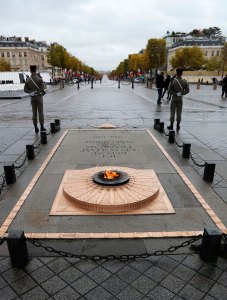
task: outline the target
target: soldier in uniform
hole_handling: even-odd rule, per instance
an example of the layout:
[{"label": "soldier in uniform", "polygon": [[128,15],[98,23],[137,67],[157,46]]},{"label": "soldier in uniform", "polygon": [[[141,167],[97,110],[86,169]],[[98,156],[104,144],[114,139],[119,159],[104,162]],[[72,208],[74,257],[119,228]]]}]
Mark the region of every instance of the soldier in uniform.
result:
[{"label": "soldier in uniform", "polygon": [[38,75],[36,66],[34,65],[30,67],[31,76],[27,78],[25,83],[24,90],[25,93],[29,93],[31,97],[31,101],[33,117],[33,123],[35,128],[35,132],[38,133],[39,129],[37,125],[37,111],[39,115],[39,121],[41,126],[40,129],[41,131],[45,131],[44,124],[43,103],[43,95],[45,94],[44,87],[44,83],[41,77]]},{"label": "soldier in uniform", "polygon": [[181,78],[183,71],[183,70],[178,68],[177,70],[176,68],[176,76],[171,81],[168,90],[169,94],[173,96],[172,97],[170,108],[170,126],[166,127],[170,130],[173,130],[173,126],[175,118],[175,111],[177,114],[177,130],[180,130],[181,114],[182,114],[183,98],[182,100],[183,95],[185,95],[189,93],[189,86],[186,80],[185,80]]}]

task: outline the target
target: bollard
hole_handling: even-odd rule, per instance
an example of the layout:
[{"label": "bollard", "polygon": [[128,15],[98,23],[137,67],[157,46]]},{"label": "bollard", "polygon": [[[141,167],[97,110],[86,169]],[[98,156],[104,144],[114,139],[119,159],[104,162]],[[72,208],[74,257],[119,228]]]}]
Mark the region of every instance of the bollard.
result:
[{"label": "bollard", "polygon": [[120,79],[118,82],[118,88],[120,88]]},{"label": "bollard", "polygon": [[147,89],[148,87],[148,83],[149,81],[147,79]]},{"label": "bollard", "polygon": [[91,89],[93,89],[93,80],[91,80]]},{"label": "bollard", "polygon": [[197,83],[196,88],[196,89],[200,89],[200,83]]},{"label": "bollard", "polygon": [[191,144],[187,144],[183,143],[183,147],[182,156],[184,158],[188,158],[186,159],[190,158],[190,154]]},{"label": "bollard", "polygon": [[10,231],[8,236],[7,239],[7,243],[10,256],[12,265],[14,267],[24,267],[28,262],[28,253],[25,236],[24,235],[24,231],[17,230],[13,230],[11,231]]},{"label": "bollard", "polygon": [[55,123],[50,123],[50,130],[51,134],[57,133],[56,132]]},{"label": "bollard", "polygon": [[199,253],[202,260],[206,262],[214,263],[218,260],[217,259],[221,244],[222,234],[220,230],[216,229],[208,229],[204,228],[204,230],[201,248]]},{"label": "bollard", "polygon": [[212,182],[214,177],[215,168],[215,164],[212,164],[205,162],[205,166],[204,170],[203,179],[208,182]]},{"label": "bollard", "polygon": [[174,143],[175,141],[175,131],[173,130],[169,130],[169,135],[168,142],[170,143]]},{"label": "bollard", "polygon": [[55,127],[56,131],[60,131],[60,127],[61,123],[60,119],[55,119]]},{"label": "bollard", "polygon": [[41,143],[42,144],[47,144],[47,136],[46,131],[40,131]]},{"label": "bollard", "polygon": [[81,89],[80,88],[79,82],[80,83],[78,79],[77,85],[77,89]]},{"label": "bollard", "polygon": [[16,176],[15,171],[14,164],[10,165],[5,165],[4,168],[5,177],[7,185],[8,185],[12,184],[16,182]]},{"label": "bollard", "polygon": [[160,119],[154,119],[154,129],[158,130],[158,129],[157,125],[158,127],[160,123]]},{"label": "bollard", "polygon": [[34,145],[26,145],[26,152],[28,160],[33,160],[35,157]]},{"label": "bollard", "polygon": [[134,80],[132,80],[132,89],[134,89]]},{"label": "bollard", "polygon": [[165,132],[164,131],[164,122],[160,122],[158,126],[158,131],[161,133]]}]

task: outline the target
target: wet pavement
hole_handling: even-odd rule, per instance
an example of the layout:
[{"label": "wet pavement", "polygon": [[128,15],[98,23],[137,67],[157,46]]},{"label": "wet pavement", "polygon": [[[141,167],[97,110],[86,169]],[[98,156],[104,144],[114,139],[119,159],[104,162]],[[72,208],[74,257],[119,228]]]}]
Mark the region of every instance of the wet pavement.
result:
[{"label": "wet pavement", "polygon": [[[186,299],[226,299],[227,291],[227,260],[219,257],[217,263],[213,264],[204,263],[189,247],[178,250],[175,255],[165,255],[126,261],[116,260],[84,261],[76,259],[54,257],[46,252],[29,245],[29,253],[31,257],[28,265],[22,269],[12,267],[8,257],[6,243],[0,246],[0,299]],[[61,129],[71,128],[78,129],[97,129],[102,123],[110,123],[122,129],[144,130],[148,128],[152,129],[155,117],[165,122],[165,128],[169,121],[169,102],[164,99],[161,106],[156,106],[157,94],[156,89],[147,89],[146,85],[136,84],[134,89],[127,83],[121,84],[120,90],[117,83],[104,79],[102,85],[97,80],[93,89],[88,85],[82,84],[79,90],[74,86],[66,86],[65,89],[49,93],[44,97],[45,123],[46,127],[56,119],[61,119]],[[217,164],[214,182],[209,184],[202,180],[203,168],[197,167],[191,160],[181,161],[181,148],[169,144],[165,135],[157,132],[153,132],[161,144],[165,146],[171,156],[181,167],[199,191],[206,195],[212,208],[217,212],[223,223],[227,225],[226,211],[227,193],[227,133],[226,129],[227,115],[227,98],[221,98],[221,86],[216,91],[210,86],[201,86],[200,90],[196,90],[196,85],[190,85],[190,94],[184,98],[183,114],[181,128],[176,137],[178,143],[187,142],[192,144],[192,152],[199,163],[210,162]],[[25,98],[20,100],[0,100],[0,174],[3,173],[3,167],[6,163],[15,161],[25,150],[25,145],[35,142],[38,137],[32,128],[30,99]],[[135,254],[146,252],[150,253],[161,248],[166,249],[171,246],[179,244],[188,239],[145,239],[141,242],[133,241],[131,246],[128,240],[126,244],[113,241],[109,246],[107,241],[96,242],[80,241],[67,249],[69,253],[73,249],[92,255],[108,255],[111,250],[117,254],[128,254],[129,248]],[[0,220],[2,224],[20,196],[62,133],[48,136],[48,144],[40,146],[36,159],[29,164],[16,182],[0,201]],[[61,249],[61,244],[56,243],[55,246]],[[53,241],[48,243],[49,247],[53,245]],[[114,243],[116,248],[112,248]]]}]

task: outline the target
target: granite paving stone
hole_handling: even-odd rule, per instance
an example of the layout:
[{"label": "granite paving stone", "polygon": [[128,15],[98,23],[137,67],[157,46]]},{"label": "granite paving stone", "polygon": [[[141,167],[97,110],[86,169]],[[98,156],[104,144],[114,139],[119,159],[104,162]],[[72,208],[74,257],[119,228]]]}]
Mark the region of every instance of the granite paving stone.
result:
[{"label": "granite paving stone", "polygon": [[41,283],[47,280],[55,275],[55,273],[46,266],[44,266],[36,270],[31,273],[30,274],[31,277],[40,284]]},{"label": "granite paving stone", "polygon": [[198,273],[190,280],[190,284],[191,284],[201,290],[205,292],[207,292],[211,287],[214,283],[214,281],[213,280]]},{"label": "granite paving stone", "polygon": [[183,299],[194,300],[199,300],[203,298],[205,294],[205,293],[189,284],[187,284],[179,293],[179,297],[180,295]]},{"label": "granite paving stone", "polygon": [[64,258],[59,258],[57,259],[56,259],[48,264],[48,266],[53,272],[57,273],[62,271],[69,267],[70,267],[70,263]]},{"label": "granite paving stone", "polygon": [[67,286],[67,287],[63,289],[52,297],[57,300],[62,300],[66,299],[64,300],[75,299],[80,299],[81,295],[77,293],[74,289],[69,286]]},{"label": "granite paving stone", "polygon": [[142,260],[136,259],[138,260],[134,260],[128,264],[128,265],[132,267],[138,271],[142,273],[143,272],[145,271],[152,266],[152,263],[148,260]]},{"label": "granite paving stone", "polygon": [[27,265],[23,268],[25,269],[27,273],[30,273],[39,268],[43,266],[43,262],[42,262],[37,258],[34,257],[31,261],[30,259]]},{"label": "granite paving stone", "polygon": [[18,296],[17,295],[14,291],[10,286],[8,286],[4,287],[4,288],[0,290],[0,300],[9,300],[14,299]]},{"label": "granite paving stone", "polygon": [[70,267],[58,274],[63,280],[70,284],[71,283],[80,277],[84,276],[83,275],[83,273],[76,268],[72,266]]},{"label": "granite paving stone", "polygon": [[92,289],[98,285],[98,284],[91,279],[86,275],[84,275],[84,276],[73,282],[71,285],[74,289],[82,295],[84,295],[90,291]]},{"label": "granite paving stone", "polygon": [[219,300],[226,300],[227,291],[227,287],[217,282],[216,282],[208,292],[209,295],[214,297],[218,299]]},{"label": "granite paving stone", "polygon": [[185,281],[189,281],[195,274],[195,271],[186,266],[182,265],[179,265],[172,273],[178,277],[179,278],[180,278]]},{"label": "granite paving stone", "polygon": [[172,274],[169,274],[168,276],[163,279],[160,283],[163,286],[171,291],[176,294],[186,285],[186,282],[177,277]]},{"label": "granite paving stone", "polygon": [[67,285],[61,278],[56,275],[55,275],[40,285],[45,289],[45,291],[51,295],[53,295],[62,289]]},{"label": "granite paving stone", "polygon": [[38,286],[34,288],[21,296],[21,299],[26,300],[42,300],[40,299],[44,300],[50,297],[49,296],[40,286]]},{"label": "granite paving stone", "polygon": [[86,299],[91,300],[97,299],[102,300],[108,300],[112,298],[112,295],[100,286],[99,286],[95,288],[87,294],[85,295]]},{"label": "granite paving stone", "polygon": [[218,282],[226,286],[227,286],[227,271],[224,271],[221,275],[218,280]]},{"label": "granite paving stone", "polygon": [[2,272],[2,277],[9,283],[11,283],[24,276],[27,275],[25,271],[22,269],[17,268],[13,268],[9,270],[3,273]]},{"label": "granite paving stone", "polygon": [[101,265],[112,273],[115,273],[125,266],[125,263],[121,261],[117,260],[108,260]]},{"label": "granite paving stone", "polygon": [[98,267],[92,270],[88,273],[87,274],[90,278],[99,284],[111,276],[111,273],[108,271],[104,269],[100,266],[98,266]]},{"label": "granite paving stone", "polygon": [[79,269],[81,271],[85,273],[86,273],[92,270],[98,266],[99,265],[95,262],[90,260],[83,261],[85,260],[83,260],[79,261],[79,262],[75,264],[75,267]]},{"label": "granite paving stone", "polygon": [[115,295],[119,293],[125,288],[126,288],[127,284],[119,278],[114,275],[110,277],[101,284],[103,288],[104,288],[113,295]]},{"label": "granite paving stone", "polygon": [[118,298],[116,299],[122,300],[127,299],[134,300],[138,300],[143,299],[144,295],[144,294],[141,293],[132,287],[130,286],[129,286],[126,288],[116,296]]},{"label": "granite paving stone", "polygon": [[6,286],[7,286],[7,282],[0,276],[0,289],[1,289]]},{"label": "granite paving stone", "polygon": [[198,271],[199,273],[204,275],[205,276],[214,280],[217,280],[220,276],[223,271],[219,268],[214,265],[208,264],[204,264]]},{"label": "granite paving stone", "polygon": [[171,258],[163,256],[164,257],[160,257],[162,258],[156,262],[155,265],[164,270],[170,272],[174,270],[178,265],[180,263],[178,263],[174,260]]},{"label": "granite paving stone", "polygon": [[153,290],[149,292],[147,296],[151,299],[160,300],[164,300],[162,299],[168,300],[173,298],[174,295],[175,294],[165,288],[159,285],[157,286],[153,289]]},{"label": "granite paving stone", "polygon": [[118,270],[117,276],[121,279],[128,283],[128,284],[132,283],[135,279],[139,277],[140,273],[134,269],[129,266],[125,265],[127,266],[123,267],[119,272]]},{"label": "granite paving stone", "polygon": [[153,266],[148,269],[148,270],[144,272],[144,275],[148,276],[150,278],[156,282],[158,283],[165,278],[168,274],[169,273],[165,271],[156,266]]},{"label": "granite paving stone", "polygon": [[136,279],[136,280],[132,282],[131,286],[132,286],[139,291],[144,294],[147,294],[153,287],[157,285],[157,283],[146,276],[142,275],[141,276]]},{"label": "granite paving stone", "polygon": [[189,257],[188,255],[182,263],[190,268],[196,270],[196,271],[200,269],[204,264],[203,262],[198,255],[190,255]]},{"label": "granite paving stone", "polygon": [[11,284],[12,288],[20,295],[37,286],[37,283],[29,276],[27,275],[23,277],[12,283]]}]

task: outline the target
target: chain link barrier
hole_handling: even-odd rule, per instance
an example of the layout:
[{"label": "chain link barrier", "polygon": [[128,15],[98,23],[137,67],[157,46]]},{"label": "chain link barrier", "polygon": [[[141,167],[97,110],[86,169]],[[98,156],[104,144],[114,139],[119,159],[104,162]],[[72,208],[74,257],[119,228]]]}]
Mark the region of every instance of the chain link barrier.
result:
[{"label": "chain link barrier", "polygon": [[[19,155],[19,158],[13,163],[15,164],[14,167],[15,169],[19,169],[23,167],[25,164],[27,159],[27,155],[26,151],[22,153],[20,157]],[[19,160],[20,162],[21,157],[23,157],[24,156],[22,163],[20,165],[16,165]]]},{"label": "chain link barrier", "polygon": [[60,250],[57,250],[50,246],[45,246],[41,244],[42,243],[34,239],[26,237],[26,240],[32,244],[36,247],[45,249],[46,251],[51,253],[55,253],[61,256],[72,258],[77,258],[83,260],[87,259],[94,260],[100,260],[105,259],[109,260],[116,259],[124,260],[140,258],[147,258],[153,256],[159,256],[167,254],[171,254],[177,250],[181,248],[184,248],[197,241],[201,239],[203,235],[199,235],[197,236],[192,238],[187,241],[185,241],[179,245],[177,246],[172,246],[165,250],[157,250],[151,253],[134,254],[114,255],[94,255],[96,256],[88,255],[78,255]]},{"label": "chain link barrier", "polygon": [[177,141],[175,137],[175,143],[179,148],[183,148],[183,143],[181,146]]},{"label": "chain link barrier", "polygon": [[199,167],[204,167],[205,166],[205,162],[204,164],[200,164],[196,162],[192,154],[193,153],[190,153],[190,157],[194,164]]}]

